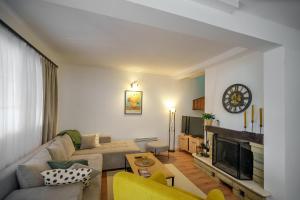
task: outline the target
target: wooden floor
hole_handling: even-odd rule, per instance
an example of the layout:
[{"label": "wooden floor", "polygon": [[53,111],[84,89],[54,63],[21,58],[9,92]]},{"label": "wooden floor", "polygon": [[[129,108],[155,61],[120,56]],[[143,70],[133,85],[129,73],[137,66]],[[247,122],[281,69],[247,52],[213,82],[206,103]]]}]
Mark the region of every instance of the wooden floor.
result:
[{"label": "wooden floor", "polygon": [[[193,157],[189,153],[178,151],[171,153],[170,152],[170,156],[169,160],[165,155],[158,156],[159,160],[163,163],[168,164],[166,163],[170,163],[174,165],[189,179],[201,190],[206,193],[207,193],[212,189],[217,188],[223,191],[223,192],[225,196],[226,200],[238,200],[238,198],[234,196],[229,187],[222,183],[220,183],[211,177],[206,174],[203,170],[199,168],[194,164]],[[103,172],[102,180],[101,199],[103,200],[107,200],[107,187],[106,172]]]}]

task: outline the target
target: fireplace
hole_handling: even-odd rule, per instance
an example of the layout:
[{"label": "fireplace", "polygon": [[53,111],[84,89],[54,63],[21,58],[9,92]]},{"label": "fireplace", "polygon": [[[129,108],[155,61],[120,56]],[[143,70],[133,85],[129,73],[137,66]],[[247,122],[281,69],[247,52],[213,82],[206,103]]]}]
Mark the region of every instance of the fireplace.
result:
[{"label": "fireplace", "polygon": [[214,166],[222,170],[232,176],[238,179],[245,180],[251,180],[253,173],[253,153],[251,149],[250,145],[248,141],[232,138],[221,137],[214,133],[213,140],[213,155],[212,162]]}]

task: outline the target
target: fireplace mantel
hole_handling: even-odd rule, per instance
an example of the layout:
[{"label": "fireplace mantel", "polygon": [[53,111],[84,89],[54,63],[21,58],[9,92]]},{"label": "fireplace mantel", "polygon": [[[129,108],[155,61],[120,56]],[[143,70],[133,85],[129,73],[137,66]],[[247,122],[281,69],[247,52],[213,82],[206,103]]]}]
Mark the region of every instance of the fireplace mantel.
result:
[{"label": "fireplace mantel", "polygon": [[262,144],[264,143],[263,136],[263,134],[259,134],[250,132],[233,130],[214,126],[206,126],[206,131],[211,132],[215,134],[217,134],[222,137],[233,138],[244,140],[255,143]]}]

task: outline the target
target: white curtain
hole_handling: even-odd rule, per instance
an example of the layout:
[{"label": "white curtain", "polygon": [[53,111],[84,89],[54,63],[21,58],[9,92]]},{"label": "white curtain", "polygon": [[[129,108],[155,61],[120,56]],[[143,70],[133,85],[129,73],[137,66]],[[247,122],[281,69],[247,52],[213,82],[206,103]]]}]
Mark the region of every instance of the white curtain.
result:
[{"label": "white curtain", "polygon": [[38,53],[1,25],[0,28],[0,169],[1,169],[12,163],[41,144],[42,132],[43,102],[43,91],[42,68],[41,58]]}]

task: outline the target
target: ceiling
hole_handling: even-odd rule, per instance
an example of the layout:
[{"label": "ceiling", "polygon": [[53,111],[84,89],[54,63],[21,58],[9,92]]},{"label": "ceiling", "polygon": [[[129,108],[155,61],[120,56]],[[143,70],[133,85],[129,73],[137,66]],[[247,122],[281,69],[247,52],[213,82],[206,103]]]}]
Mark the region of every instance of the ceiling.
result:
[{"label": "ceiling", "polygon": [[276,23],[282,24],[290,27],[296,29],[300,30],[300,1],[298,0],[240,0],[240,10],[248,13],[254,15],[270,20]]},{"label": "ceiling", "polygon": [[[105,67],[156,74],[176,76],[181,73],[190,74],[190,70],[196,71],[205,64],[227,59],[247,50],[268,49],[272,44],[268,42],[215,27],[177,16],[163,13],[153,9],[147,9],[125,1],[97,0],[90,0],[77,3],[67,0],[3,0],[30,28],[62,57],[64,64]],[[253,8],[252,4],[247,3],[248,0],[242,0],[245,4],[243,9]]]},{"label": "ceiling", "polygon": [[65,58],[69,64],[98,66],[119,68],[128,70],[167,75],[197,64],[210,58],[218,55],[234,46],[215,42],[192,36],[160,29],[109,17],[53,4],[37,0],[10,0],[7,3],[31,28]]}]

